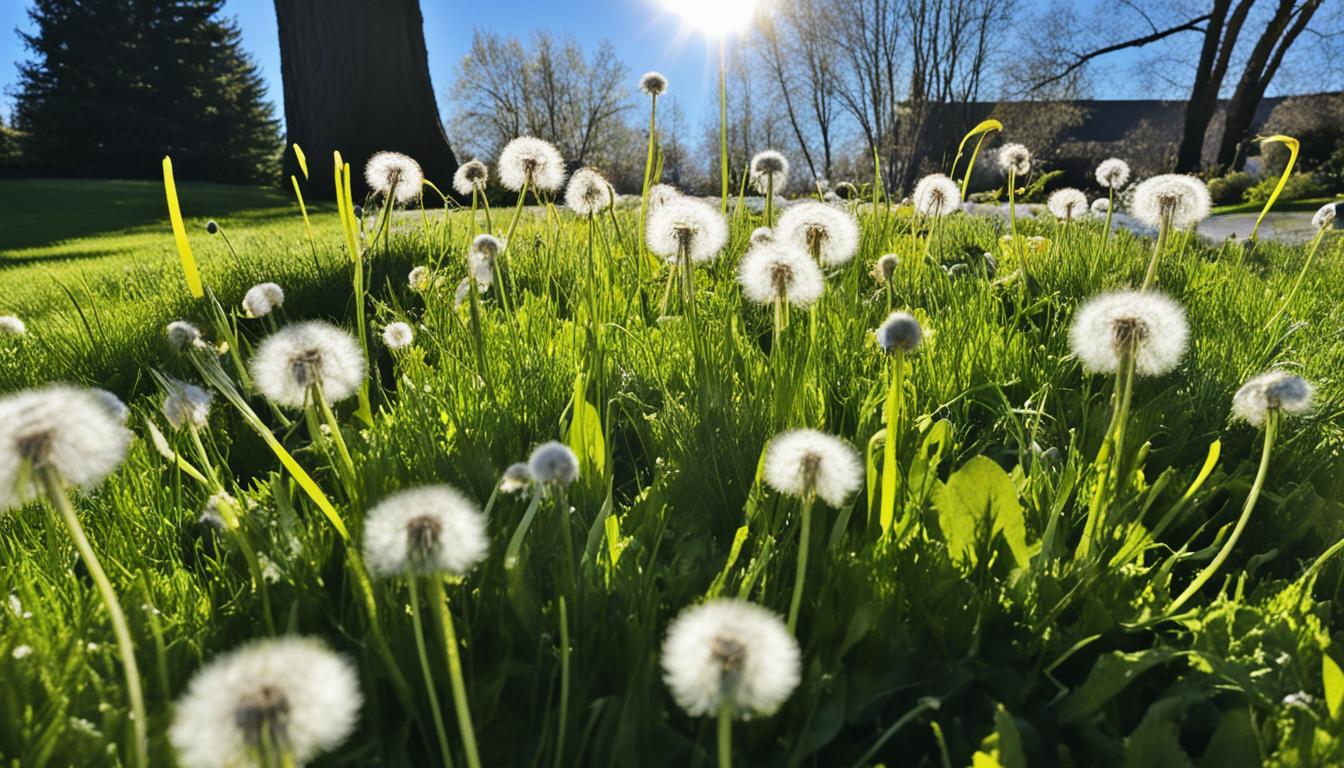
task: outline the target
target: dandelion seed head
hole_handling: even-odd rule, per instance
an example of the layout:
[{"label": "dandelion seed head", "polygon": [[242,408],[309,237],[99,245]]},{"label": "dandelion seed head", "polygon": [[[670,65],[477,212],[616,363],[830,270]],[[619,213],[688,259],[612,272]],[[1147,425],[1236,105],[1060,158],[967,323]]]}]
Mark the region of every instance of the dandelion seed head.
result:
[{"label": "dandelion seed head", "polygon": [[707,261],[715,257],[728,242],[728,225],[718,210],[701,200],[679,196],[654,208],[649,215],[646,231],[647,244],[652,252],[671,262],[677,262],[683,250],[692,262]]},{"label": "dandelion seed head", "polygon": [[21,336],[25,334],[27,330],[26,325],[19,317],[12,315],[4,315],[0,317],[0,335],[16,336]]},{"label": "dandelion seed head", "polygon": [[374,154],[368,161],[365,167],[365,181],[375,193],[384,197],[393,196],[393,202],[400,204],[408,204],[418,199],[421,194],[424,178],[420,164],[412,158],[402,153],[383,151]]},{"label": "dandelion seed head", "polygon": [[1211,210],[1211,199],[1206,184],[1197,178],[1182,174],[1164,174],[1152,177],[1138,184],[1134,191],[1131,211],[1136,218],[1151,227],[1158,228],[1162,226],[1164,214],[1169,213],[1171,225],[1179,229],[1187,229],[1207,218]]},{"label": "dandelion seed head", "polygon": [[550,441],[537,446],[530,455],[527,464],[530,475],[535,482],[544,484],[570,485],[579,478],[579,459],[570,447],[557,441]]},{"label": "dandelion seed head", "polygon": [[489,545],[485,519],[480,510],[458,490],[448,485],[433,485],[401,491],[386,498],[370,510],[365,524],[363,550],[371,572],[383,577],[443,573],[462,576],[486,559]]},{"label": "dandelion seed head", "polygon": [[1255,427],[1262,427],[1271,411],[1289,415],[1303,415],[1311,413],[1316,388],[1304,378],[1281,370],[1273,370],[1248,380],[1234,395],[1232,410],[1234,418],[1244,421]]},{"label": "dandelion seed head", "polygon": [[860,234],[857,222],[848,212],[834,206],[819,202],[809,201],[790,206],[780,217],[775,230],[777,241],[793,243],[816,257],[822,266],[838,266],[851,260],[859,246]]},{"label": "dandelion seed head", "polygon": [[212,393],[190,383],[168,378],[166,385],[166,391],[162,403],[162,411],[172,429],[179,430],[188,426],[202,428],[207,425],[213,397]]},{"label": "dandelion seed head", "polygon": [[1090,206],[1090,210],[1093,215],[1099,217],[1105,217],[1110,210],[1110,202],[1108,198],[1100,197],[1093,200]]},{"label": "dandelion seed head", "polygon": [[268,315],[275,309],[283,305],[285,297],[283,289],[277,284],[273,282],[264,282],[253,286],[247,291],[242,302],[245,314],[252,318],[259,318]]},{"label": "dandelion seed head", "polygon": [[408,273],[407,280],[408,286],[413,292],[422,293],[429,289],[430,281],[430,271],[427,266],[417,266]]},{"label": "dandelion seed head", "polygon": [[522,136],[512,140],[505,147],[498,158],[498,169],[501,184],[511,191],[521,191],[525,183],[543,192],[554,192],[560,188],[564,181],[566,173],[563,157],[555,146],[544,140],[529,136]]},{"label": "dandelion seed head", "polygon": [[645,94],[649,96],[657,96],[666,92],[668,85],[668,80],[664,75],[656,71],[651,71],[644,74],[640,79],[640,90]]},{"label": "dandelion seed head", "polygon": [[819,299],[824,289],[824,278],[818,265],[804,252],[792,244],[766,243],[752,247],[740,262],[738,273],[744,296],[755,303],[771,304],[778,298],[800,308],[809,306]]},{"label": "dandelion seed head", "polygon": [[614,192],[609,182],[595,168],[585,167],[574,172],[566,189],[565,203],[577,216],[588,216],[603,212],[614,204]]},{"label": "dandelion seed head", "polygon": [[1147,376],[1163,375],[1176,367],[1185,351],[1189,331],[1184,310],[1181,305],[1160,292],[1124,290],[1094,296],[1078,310],[1070,330],[1070,345],[1087,371],[1102,373],[1117,373],[1125,349],[1133,348],[1136,373]]},{"label": "dandelion seed head", "polygon": [[364,380],[366,369],[365,359],[356,341],[346,332],[322,321],[309,321],[289,325],[266,338],[257,349],[251,361],[250,370],[258,390],[273,403],[293,408],[302,408],[309,402],[309,389],[314,386],[320,386],[329,403],[339,402],[355,394]]},{"label": "dandelion seed head", "polygon": [[951,179],[942,173],[928,174],[920,179],[915,188],[912,198],[913,206],[918,214],[928,217],[940,217],[951,213],[959,209],[961,204],[960,187]]},{"label": "dandelion seed head", "polygon": [[242,508],[236,498],[226,492],[220,491],[210,496],[203,508],[197,522],[217,530],[223,530],[228,526],[227,519],[236,519],[237,513]]},{"label": "dandelion seed head", "polygon": [[210,220],[206,222],[205,228],[208,234],[213,235],[218,233],[220,228],[218,224],[215,220]]},{"label": "dandelion seed head", "polygon": [[534,481],[527,462],[516,462],[505,469],[498,487],[502,492],[512,494],[529,487]]},{"label": "dandelion seed head", "polygon": [[889,354],[901,353],[908,354],[913,353],[922,342],[924,336],[922,327],[916,318],[907,312],[899,311],[891,313],[874,333],[880,349]]},{"label": "dandelion seed head", "polygon": [[1123,160],[1118,158],[1110,158],[1100,162],[1095,171],[1095,178],[1102,187],[1114,190],[1123,187],[1128,182],[1131,172],[1129,165]]},{"label": "dandelion seed head", "polygon": [[677,704],[691,716],[715,716],[726,703],[736,718],[743,719],[774,714],[800,684],[801,656],[797,642],[777,615],[755,604],[736,599],[718,599],[684,609],[669,627],[662,649],[661,662],[664,680]]},{"label": "dandelion seed head", "polygon": [[398,321],[385,325],[382,335],[384,344],[391,350],[402,350],[408,348],[414,341],[414,331],[408,323]]},{"label": "dandelion seed head", "polygon": [[23,390],[0,398],[0,511],[21,506],[37,498],[42,491],[40,470],[52,470],[66,483],[84,490],[95,488],[125,460],[132,436],[102,397],[92,390],[58,384],[39,389]]},{"label": "dandelion seed head", "polygon": [[888,254],[883,255],[877,259],[870,273],[873,278],[879,282],[885,284],[890,283],[900,263],[899,257],[895,254]]},{"label": "dandelion seed head", "polygon": [[1090,210],[1086,196],[1083,192],[1075,188],[1065,187],[1052,192],[1047,199],[1047,209],[1058,219],[1069,220],[1081,218],[1084,214]]},{"label": "dandelion seed head", "polygon": [[1017,143],[1008,143],[1000,147],[996,156],[996,161],[1000,170],[1005,176],[1011,174],[1017,177],[1024,177],[1030,172],[1031,164],[1031,153],[1024,145]]},{"label": "dandelion seed head", "polygon": [[183,352],[188,350],[205,346],[200,330],[194,325],[186,321],[178,320],[169,323],[165,331],[170,348],[177,352]]},{"label": "dandelion seed head", "polygon": [[813,494],[831,507],[839,508],[851,494],[859,489],[863,476],[863,467],[857,453],[848,443],[834,436],[811,429],[799,429],[775,435],[766,449],[764,476],[767,484],[781,494],[803,498]]},{"label": "dandelion seed head", "polygon": [[773,242],[774,238],[773,231],[768,227],[762,226],[754,229],[749,238],[750,245],[755,246]]},{"label": "dandelion seed head", "polygon": [[495,257],[502,251],[504,246],[503,241],[493,235],[485,234],[480,234],[473,239],[470,250],[471,252],[480,254],[491,259]]},{"label": "dandelion seed head", "polygon": [[681,197],[681,193],[673,186],[665,183],[661,183],[651,186],[648,193],[648,212],[650,216],[660,207]]},{"label": "dandelion seed head", "polygon": [[857,187],[853,183],[846,181],[837,183],[834,190],[837,196],[846,199],[850,199],[857,198],[859,194]]},{"label": "dandelion seed head", "polygon": [[483,192],[487,186],[489,175],[488,167],[478,159],[471,159],[458,167],[454,174],[453,183],[454,191],[463,196],[470,196],[475,192]]},{"label": "dandelion seed head", "polygon": [[[1313,226],[1320,230],[1328,229],[1333,226],[1337,215],[1337,203],[1333,202],[1324,205],[1317,210],[1313,216],[1311,221]],[[3,323],[4,318],[0,318],[0,323]]]},{"label": "dandelion seed head", "polygon": [[772,189],[777,195],[786,185],[789,169],[789,163],[783,154],[774,150],[766,150],[756,154],[752,159],[750,165],[750,176],[754,189],[761,194],[766,194]]},{"label": "dandelion seed head", "polygon": [[183,768],[228,768],[252,764],[263,733],[282,744],[300,766],[343,743],[357,725],[362,698],[355,667],[343,656],[330,651],[320,640],[292,636],[251,641],[212,660],[195,674],[177,705],[168,735]]}]

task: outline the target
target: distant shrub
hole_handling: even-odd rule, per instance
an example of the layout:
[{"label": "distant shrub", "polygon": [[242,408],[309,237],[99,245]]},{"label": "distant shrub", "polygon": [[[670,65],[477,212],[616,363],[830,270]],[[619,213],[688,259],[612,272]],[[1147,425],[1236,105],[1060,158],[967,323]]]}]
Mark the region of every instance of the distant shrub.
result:
[{"label": "distant shrub", "polygon": [[[1285,185],[1279,199],[1283,201],[1305,199],[1326,196],[1329,191],[1327,185],[1313,174],[1303,173],[1293,173]],[[1268,200],[1278,182],[1278,176],[1267,176],[1243,193],[1245,202],[1262,203]]]},{"label": "distant shrub", "polygon": [[1256,185],[1256,180],[1248,174],[1243,172],[1233,172],[1224,177],[1212,179],[1207,183],[1212,202],[1216,205],[1231,205],[1243,202],[1245,192]]}]

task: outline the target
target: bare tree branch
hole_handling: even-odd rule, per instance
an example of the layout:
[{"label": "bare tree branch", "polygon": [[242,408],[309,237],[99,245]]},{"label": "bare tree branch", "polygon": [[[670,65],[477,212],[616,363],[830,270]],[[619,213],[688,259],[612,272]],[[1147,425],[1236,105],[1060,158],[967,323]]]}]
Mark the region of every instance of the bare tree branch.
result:
[{"label": "bare tree branch", "polygon": [[1117,43],[1082,54],[1061,71],[1032,85],[1028,90],[1032,92],[1063,79],[1094,58],[1128,48],[1141,47],[1176,34],[1189,31],[1200,32],[1205,30],[1198,25],[1209,20],[1210,15],[1206,14],[1176,26],[1144,36]]}]

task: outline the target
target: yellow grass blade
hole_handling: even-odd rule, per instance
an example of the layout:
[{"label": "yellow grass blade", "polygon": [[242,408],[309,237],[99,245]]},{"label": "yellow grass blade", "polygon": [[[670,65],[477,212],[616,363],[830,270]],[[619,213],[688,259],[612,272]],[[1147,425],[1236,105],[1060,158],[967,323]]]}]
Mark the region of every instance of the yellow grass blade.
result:
[{"label": "yellow grass blade", "polygon": [[300,146],[296,142],[292,145],[302,173],[307,181],[309,177],[309,173],[305,155]]},{"label": "yellow grass blade", "polygon": [[345,235],[347,244],[352,260],[357,260],[359,256],[353,212],[353,202],[350,196],[349,165],[344,163],[339,151],[334,151],[335,175],[335,189],[338,206],[338,213]]},{"label": "yellow grass blade", "polygon": [[165,156],[163,160],[163,176],[169,215],[187,286],[192,297],[197,299],[204,297],[204,288],[185,230],[176,189],[170,157]]},{"label": "yellow grass blade", "polygon": [[964,200],[975,162],[984,140],[991,132],[1003,130],[1003,125],[1000,121],[991,118],[983,121],[977,125],[966,134],[961,141],[949,175],[954,176],[957,164],[963,153],[965,145],[970,138],[978,135],[979,137],[969,161],[961,186],[961,196]]},{"label": "yellow grass blade", "polygon": [[1280,134],[1256,139],[1263,145],[1269,143],[1281,143],[1289,149],[1290,157],[1276,186],[1257,219],[1249,238],[1252,242],[1256,240],[1259,226],[1266,216],[1284,188],[1295,164],[1300,148],[1299,140],[1289,136]]},{"label": "yellow grass blade", "polygon": [[301,211],[302,217],[304,221],[307,234],[310,244],[314,242],[313,234],[309,217],[303,197],[296,177],[291,174],[291,180]]}]

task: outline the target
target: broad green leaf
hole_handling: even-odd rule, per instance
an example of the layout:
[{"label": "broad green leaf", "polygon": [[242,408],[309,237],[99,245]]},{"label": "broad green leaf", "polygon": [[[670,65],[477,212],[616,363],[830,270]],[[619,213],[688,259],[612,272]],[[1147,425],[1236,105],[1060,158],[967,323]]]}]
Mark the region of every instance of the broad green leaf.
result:
[{"label": "broad green leaf", "polygon": [[171,157],[165,156],[162,163],[165,192],[171,225],[188,289],[191,296],[198,299],[204,297],[204,288],[184,226],[174,179]]},{"label": "broad green leaf", "polygon": [[1163,648],[1156,648],[1130,653],[1115,651],[1098,659],[1084,683],[1068,695],[1060,704],[1058,711],[1059,722],[1067,724],[1082,721],[1099,711],[1103,706],[1145,672],[1155,666],[1169,662],[1180,655],[1177,651]]},{"label": "broad green leaf", "polygon": [[912,499],[917,504],[923,504],[935,486],[937,471],[944,455],[952,445],[953,431],[951,422],[944,419],[933,423],[925,433],[919,449],[911,463],[908,483]]},{"label": "broad green leaf", "polygon": [[959,562],[973,567],[978,561],[979,555],[976,549],[978,543],[992,540],[1002,533],[1018,566],[1027,565],[1029,558],[1023,513],[1012,478],[997,463],[985,456],[976,456],[959,469],[934,493],[934,506],[937,511],[939,524],[952,557]]},{"label": "broad green leaf", "polygon": [[1027,768],[1027,763],[1023,749],[1021,735],[1012,716],[1002,705],[998,703],[995,714],[995,730],[983,740],[980,750],[973,755],[972,768]]},{"label": "broad green leaf", "polygon": [[566,439],[567,443],[579,459],[584,473],[593,478],[600,478],[605,476],[606,451],[600,416],[596,408],[585,399],[586,386],[584,377],[581,373],[576,376],[572,400],[572,416]]},{"label": "broad green leaf", "polygon": [[1338,718],[1341,706],[1344,701],[1344,672],[1328,653],[1322,653],[1322,669],[1325,697],[1328,710],[1332,718]]},{"label": "broad green leaf", "polygon": [[1123,768],[1193,768],[1194,764],[1180,743],[1180,720],[1190,706],[1206,698],[1201,692],[1189,691],[1158,701],[1149,708],[1140,723],[1126,740]]},{"label": "broad green leaf", "polygon": [[1259,768],[1263,765],[1258,735],[1251,720],[1249,708],[1242,706],[1224,711],[1214,732],[1199,761],[1200,768]]}]

